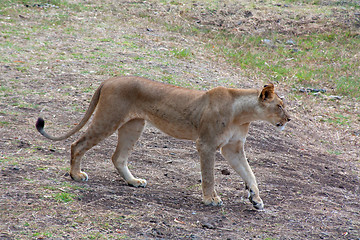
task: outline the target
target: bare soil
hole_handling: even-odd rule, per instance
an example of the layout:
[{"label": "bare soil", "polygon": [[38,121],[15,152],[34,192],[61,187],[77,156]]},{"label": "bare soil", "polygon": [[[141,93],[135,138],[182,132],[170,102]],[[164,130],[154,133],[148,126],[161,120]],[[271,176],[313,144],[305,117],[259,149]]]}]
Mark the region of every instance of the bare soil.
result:
[{"label": "bare soil", "polygon": [[[80,120],[96,87],[112,73],[100,71],[99,65],[122,61],[126,74],[151,75],[153,80],[160,80],[162,75],[171,73],[191,85],[199,85],[204,89],[229,83],[236,87],[261,87],[263,80],[244,77],[241,71],[217,55],[200,47],[205,43],[194,37],[168,31],[161,23],[154,20],[155,16],[169,21],[169,12],[179,12],[174,21],[195,21],[221,28],[225,22],[240,31],[254,33],[260,28],[246,27],[238,22],[253,17],[241,6],[224,5],[221,12],[210,22],[211,11],[205,11],[200,3],[194,3],[194,12],[183,12],[174,5],[139,1],[140,7],[131,2],[107,1],[104,9],[71,15],[64,28],[54,27],[54,31],[37,31],[31,38],[44,39],[52,43],[44,54],[48,61],[36,61],[36,57],[42,58],[30,47],[43,40],[27,41],[20,37],[13,37],[14,43],[26,45],[30,49],[18,51],[18,55],[9,55],[18,50],[1,48],[1,52],[13,61],[0,63],[0,78],[2,90],[0,106],[0,213],[0,239],[170,239],[360,239],[359,122],[359,103],[345,97],[335,101],[304,94],[300,100],[287,100],[289,110],[293,116],[285,131],[279,132],[269,125],[261,122],[253,123],[246,144],[247,157],[257,178],[265,208],[262,212],[254,210],[246,198],[243,182],[218,152],[216,156],[216,187],[224,202],[222,207],[205,206],[201,203],[200,172],[198,157],[194,143],[169,137],[148,125],[130,157],[130,166],[135,176],[147,179],[147,188],[130,188],[115,171],[110,160],[117,141],[115,134],[89,151],[83,159],[83,170],[89,174],[89,182],[74,182],[68,175],[69,167],[70,144],[78,138],[79,134],[63,142],[50,142],[38,134],[34,126],[37,117],[44,116],[48,131],[57,135],[66,131]],[[66,35],[62,30],[75,25],[74,21],[82,21],[82,28],[92,27],[93,35],[122,40],[121,35],[142,36],[132,39],[138,48],[122,48],[103,40],[88,46],[90,34],[86,31]],[[299,24],[296,35],[311,31],[309,26],[315,22],[325,31],[328,25],[320,15],[309,21],[305,15],[292,23],[281,25],[285,34],[295,34],[287,28]],[[14,21],[30,27],[42,18],[50,18],[57,8],[24,13],[22,18],[12,16]],[[343,126],[318,120],[317,116],[338,111],[352,114],[353,126]],[[181,59],[169,56],[166,63],[161,52],[171,48],[192,46],[193,57]],[[67,58],[69,51],[86,54],[101,48],[109,48],[108,56],[92,60],[87,59]],[[254,16],[251,21],[262,19],[263,29],[277,25],[256,12],[260,9],[250,13]],[[287,84],[278,83],[278,92],[286,96],[294,92]],[[335,15],[333,21],[353,27],[345,14]],[[119,23],[111,29],[93,27],[107,19],[110,26],[115,20]],[[230,21],[239,11],[243,14],[237,19]],[[89,1],[89,5],[101,4]],[[142,15],[150,15],[149,20]]]}]

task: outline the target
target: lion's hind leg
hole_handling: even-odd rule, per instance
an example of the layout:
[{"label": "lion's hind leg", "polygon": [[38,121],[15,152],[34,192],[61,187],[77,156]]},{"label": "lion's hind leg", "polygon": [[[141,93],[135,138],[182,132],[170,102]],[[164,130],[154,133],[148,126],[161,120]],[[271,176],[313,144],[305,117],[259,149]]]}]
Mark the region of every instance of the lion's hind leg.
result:
[{"label": "lion's hind leg", "polygon": [[118,130],[118,144],[114,153],[112,157],[112,161],[115,167],[119,173],[129,185],[136,187],[145,187],[147,183],[146,180],[137,178],[134,177],[129,170],[127,165],[128,157],[130,150],[132,150],[133,146],[140,136],[143,130],[145,124],[145,120],[141,119],[134,119],[121,126]]},{"label": "lion's hind leg", "polygon": [[[117,129],[121,123],[121,121],[115,121],[114,118],[109,118],[105,115],[98,114],[94,117],[93,121],[81,138],[75,142],[71,146],[71,164],[70,175],[73,180],[80,181],[88,181],[88,176],[85,172],[81,171],[81,160],[84,154],[90,149],[109,136]],[[108,124],[103,124],[105,122]]]},{"label": "lion's hind leg", "polygon": [[73,180],[80,181],[86,181],[88,180],[88,176],[85,172],[81,171],[80,164],[81,166],[81,160],[83,156],[87,151],[110,135],[114,131],[110,131],[110,129],[104,129],[100,132],[96,131],[90,126],[89,128],[81,138],[77,141],[71,145],[71,166],[70,175]]}]

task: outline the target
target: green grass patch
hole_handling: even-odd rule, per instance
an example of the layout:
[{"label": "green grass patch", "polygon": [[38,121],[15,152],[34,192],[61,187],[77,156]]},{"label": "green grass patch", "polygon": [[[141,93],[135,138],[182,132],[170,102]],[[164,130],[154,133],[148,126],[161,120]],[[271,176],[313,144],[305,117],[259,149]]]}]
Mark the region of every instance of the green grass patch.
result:
[{"label": "green grass patch", "polygon": [[216,44],[208,45],[218,53],[224,55],[235,65],[245,70],[255,72],[259,71],[269,77],[268,81],[280,81],[285,82],[291,85],[314,86],[325,84],[329,87],[334,88],[338,94],[359,98],[360,73],[356,70],[360,68],[360,62],[354,57],[358,52],[358,46],[360,46],[360,38],[353,36],[347,32],[338,32],[322,34],[312,34],[308,36],[293,36],[292,39],[293,44],[287,44],[287,40],[284,35],[276,34],[267,39],[260,36],[245,36],[239,37],[234,35],[222,34],[213,39]]},{"label": "green grass patch", "polygon": [[74,201],[74,200],[77,196],[74,194],[69,193],[65,192],[60,192],[62,193],[57,193],[53,195],[54,199],[58,202],[67,203]]},{"label": "green grass patch", "polygon": [[39,105],[31,103],[19,102],[16,102],[9,104],[15,107],[29,109],[38,109],[39,107]]},{"label": "green grass patch", "polygon": [[347,1],[341,0],[330,1],[318,0],[284,0],[284,3],[295,4],[300,5],[307,4],[305,5],[322,6],[335,6],[348,7],[352,7],[356,9],[358,9],[360,8],[360,4],[356,1],[348,0]]},{"label": "green grass patch", "polygon": [[344,153],[340,152],[342,151],[336,150],[328,150],[327,152],[330,154],[338,156]]},{"label": "green grass patch", "polygon": [[6,97],[10,95],[10,93],[13,93],[13,89],[9,87],[1,86],[0,89],[0,96],[2,97]]},{"label": "green grass patch", "polygon": [[76,11],[82,10],[86,10],[88,9],[85,4],[81,3],[80,4],[70,3],[69,1],[63,0],[2,0],[0,4],[1,9],[2,8],[6,7],[13,6],[16,4],[21,5],[27,8],[36,8],[45,9],[54,7],[57,8],[61,7],[65,8],[70,8],[73,10],[78,10]]},{"label": "green grass patch", "polygon": [[335,80],[336,85],[336,89],[339,94],[345,95],[349,95],[355,97],[359,99],[360,97],[360,77],[358,76],[341,76]]},{"label": "green grass patch", "polygon": [[324,119],[325,122],[327,122],[331,123],[335,125],[346,126],[350,126],[351,124],[351,120],[349,116],[345,116],[337,113],[330,117],[331,118]]},{"label": "green grass patch", "polygon": [[0,121],[0,126],[7,126],[11,124],[10,122],[6,121]]},{"label": "green grass patch", "polygon": [[171,51],[171,53],[177,58],[189,58],[193,56],[193,54],[189,48],[185,48],[179,49],[176,48]]}]

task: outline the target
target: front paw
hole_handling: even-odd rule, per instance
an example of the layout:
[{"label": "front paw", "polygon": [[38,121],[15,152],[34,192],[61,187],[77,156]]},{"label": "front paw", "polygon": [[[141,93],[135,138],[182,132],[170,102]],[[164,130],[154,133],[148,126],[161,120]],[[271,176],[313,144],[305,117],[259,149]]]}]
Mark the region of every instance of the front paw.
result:
[{"label": "front paw", "polygon": [[258,210],[262,210],[264,209],[264,205],[262,199],[258,196],[256,196],[250,189],[248,197],[250,202],[252,203],[254,208]]},{"label": "front paw", "polygon": [[219,206],[223,205],[223,201],[219,198],[221,197],[215,196],[217,197],[204,197],[203,199],[203,203],[206,205]]},{"label": "front paw", "polygon": [[146,187],[147,183],[148,182],[144,179],[136,179],[138,178],[134,179],[130,181],[128,181],[128,184],[134,187]]},{"label": "front paw", "polygon": [[249,197],[250,202],[252,203],[254,208],[258,210],[262,210],[264,209],[264,205],[262,200],[259,198],[257,200],[251,199]]}]

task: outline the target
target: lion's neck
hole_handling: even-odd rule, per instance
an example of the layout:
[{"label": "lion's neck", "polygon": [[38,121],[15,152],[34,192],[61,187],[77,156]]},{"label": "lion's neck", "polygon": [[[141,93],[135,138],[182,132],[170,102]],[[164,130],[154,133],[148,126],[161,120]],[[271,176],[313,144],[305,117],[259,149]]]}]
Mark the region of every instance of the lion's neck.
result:
[{"label": "lion's neck", "polygon": [[260,112],[261,110],[258,99],[258,91],[254,91],[246,94],[240,95],[237,96],[233,104],[234,116],[235,120],[241,124],[247,123],[258,120],[262,120]]}]

